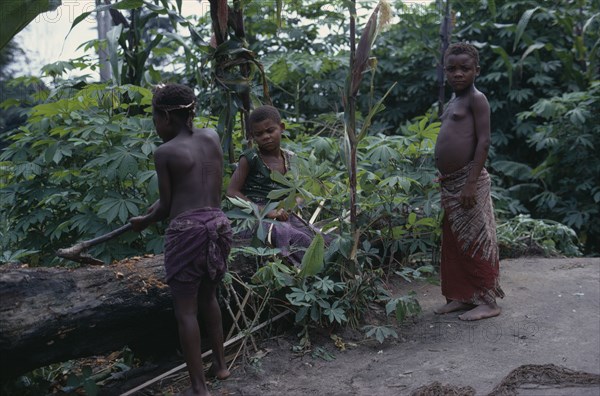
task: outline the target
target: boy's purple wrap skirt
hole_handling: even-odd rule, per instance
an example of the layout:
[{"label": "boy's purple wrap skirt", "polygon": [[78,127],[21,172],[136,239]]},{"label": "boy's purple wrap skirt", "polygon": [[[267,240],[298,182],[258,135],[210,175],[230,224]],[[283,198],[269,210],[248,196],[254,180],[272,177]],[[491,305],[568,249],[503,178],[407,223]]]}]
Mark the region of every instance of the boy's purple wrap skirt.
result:
[{"label": "boy's purple wrap skirt", "polygon": [[229,220],[220,208],[200,208],[187,211],[179,215],[171,221],[165,235],[165,259],[166,281],[174,295],[183,296],[188,296],[196,293],[201,282],[205,281],[216,282],[220,281],[227,270],[227,259],[231,249],[232,233]]}]

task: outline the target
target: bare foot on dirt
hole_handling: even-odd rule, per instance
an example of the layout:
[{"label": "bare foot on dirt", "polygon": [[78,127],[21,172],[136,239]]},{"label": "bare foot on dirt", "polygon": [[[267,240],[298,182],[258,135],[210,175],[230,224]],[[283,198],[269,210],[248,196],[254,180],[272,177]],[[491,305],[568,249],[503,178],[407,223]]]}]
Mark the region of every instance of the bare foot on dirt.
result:
[{"label": "bare foot on dirt", "polygon": [[443,306],[440,307],[435,309],[434,312],[436,314],[444,314],[452,312],[464,310],[468,310],[473,308],[473,305],[453,300]]},{"label": "bare foot on dirt", "polygon": [[225,367],[221,368],[217,368],[217,366],[213,363],[208,371],[207,375],[210,377],[213,377],[221,381],[227,379],[231,374],[229,370]]},{"label": "bare foot on dirt", "polygon": [[480,305],[463,314],[459,315],[459,319],[466,321],[473,321],[493,317],[497,316],[501,313],[501,309],[498,305],[494,303],[495,304],[484,304]]}]

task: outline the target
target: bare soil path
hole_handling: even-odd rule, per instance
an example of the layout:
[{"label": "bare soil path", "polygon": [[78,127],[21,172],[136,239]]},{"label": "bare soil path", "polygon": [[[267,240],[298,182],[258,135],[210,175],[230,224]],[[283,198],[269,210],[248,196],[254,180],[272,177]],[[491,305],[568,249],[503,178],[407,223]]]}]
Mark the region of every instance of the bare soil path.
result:
[{"label": "bare soil path", "polygon": [[[600,258],[563,259],[521,258],[501,261],[501,283],[507,297],[500,302],[504,312],[498,317],[476,322],[461,322],[455,313],[440,316],[433,314],[433,309],[444,301],[437,286],[422,282],[396,285],[396,294],[404,294],[409,290],[415,290],[424,312],[419,317],[398,327],[399,340],[387,340],[382,344],[362,339],[358,332],[345,331],[339,334],[346,343],[346,351],[340,351],[328,337],[315,337],[313,349],[329,353],[335,359],[328,361],[311,354],[299,356],[291,352],[294,337],[280,337],[264,341],[261,346],[267,355],[257,357],[254,365],[236,369],[227,381],[212,384],[212,395],[276,396],[315,395],[409,395],[416,389],[435,381],[457,387],[472,387],[477,395],[487,395],[514,369],[527,364],[550,364],[595,374],[600,374]],[[533,384],[518,390],[519,395],[541,396],[576,395],[600,395],[600,385],[578,387],[542,386]]]}]

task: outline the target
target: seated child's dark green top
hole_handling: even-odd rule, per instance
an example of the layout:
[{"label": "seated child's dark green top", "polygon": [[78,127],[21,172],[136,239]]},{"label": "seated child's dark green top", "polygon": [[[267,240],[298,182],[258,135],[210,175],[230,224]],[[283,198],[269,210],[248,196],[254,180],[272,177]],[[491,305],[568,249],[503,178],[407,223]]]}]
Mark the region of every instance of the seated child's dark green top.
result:
[{"label": "seated child's dark green top", "polygon": [[[287,187],[271,179],[271,169],[265,164],[260,155],[257,148],[252,148],[243,152],[240,157],[246,157],[249,165],[249,171],[241,192],[249,199],[255,203],[263,205],[270,200],[267,197],[271,191]],[[294,154],[289,150],[281,149],[283,155],[286,172],[290,169],[290,160]]]}]

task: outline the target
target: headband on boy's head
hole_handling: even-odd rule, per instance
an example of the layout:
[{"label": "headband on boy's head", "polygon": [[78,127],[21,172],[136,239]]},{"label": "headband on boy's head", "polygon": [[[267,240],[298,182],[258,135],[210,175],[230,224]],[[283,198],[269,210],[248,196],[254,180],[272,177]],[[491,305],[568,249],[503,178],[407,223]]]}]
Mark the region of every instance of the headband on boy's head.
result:
[{"label": "headband on boy's head", "polygon": [[191,103],[187,104],[174,105],[168,104],[159,104],[155,105],[159,110],[166,111],[166,112],[175,110],[188,109],[193,109],[196,103],[196,101],[192,101]]},{"label": "headband on boy's head", "polygon": [[[157,103],[153,100],[154,107],[160,110],[167,112],[177,110],[189,109],[193,111],[195,108],[196,101],[194,98],[190,103],[186,104],[161,104]],[[158,83],[154,88],[154,94],[168,86],[164,83]]]}]

